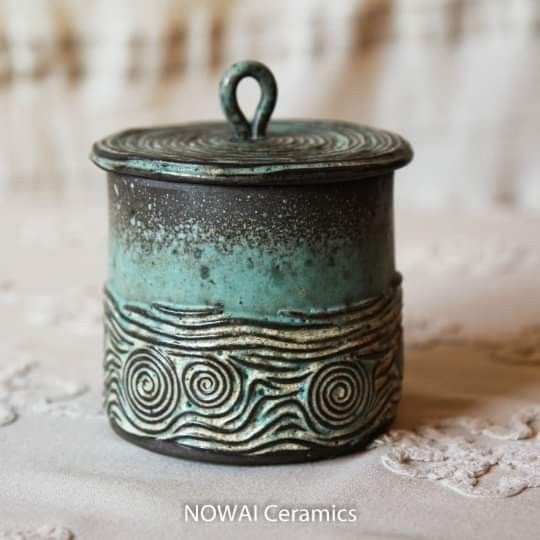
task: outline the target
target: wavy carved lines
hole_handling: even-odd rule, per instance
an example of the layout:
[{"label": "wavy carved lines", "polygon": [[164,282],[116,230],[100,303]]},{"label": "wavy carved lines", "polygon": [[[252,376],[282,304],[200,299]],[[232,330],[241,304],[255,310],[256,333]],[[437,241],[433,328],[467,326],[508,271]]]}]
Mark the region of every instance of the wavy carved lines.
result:
[{"label": "wavy carved lines", "polygon": [[401,300],[399,292],[382,297],[377,304],[378,311],[371,312],[368,319],[362,312],[362,304],[350,307],[350,319],[328,316],[325,322],[309,322],[305,324],[283,323],[269,323],[221,316],[209,322],[205,319],[200,324],[185,324],[181,318],[172,321],[155,315],[155,310],[128,305],[121,308],[109,291],[105,310],[115,325],[129,338],[141,339],[156,346],[162,346],[187,353],[205,350],[250,350],[256,352],[256,357],[298,361],[315,359],[353,351],[363,354],[377,354],[384,350],[384,341],[378,338],[379,333],[398,332],[400,327],[400,310]]},{"label": "wavy carved lines", "polygon": [[107,290],[105,305],[106,321],[105,381],[106,408],[110,417],[124,430],[135,435],[173,441],[191,447],[243,454],[256,454],[286,450],[307,450],[355,443],[368,430],[389,419],[395,414],[401,383],[401,289],[397,286],[380,298],[367,300],[348,309],[323,313],[291,314],[281,322],[270,323],[225,317],[220,308],[186,310],[164,305],[127,305]]}]

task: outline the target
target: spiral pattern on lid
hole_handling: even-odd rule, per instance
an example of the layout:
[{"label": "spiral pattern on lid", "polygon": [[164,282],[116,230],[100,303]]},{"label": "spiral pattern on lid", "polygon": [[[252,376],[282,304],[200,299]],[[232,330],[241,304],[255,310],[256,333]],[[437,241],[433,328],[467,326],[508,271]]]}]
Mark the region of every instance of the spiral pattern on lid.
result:
[{"label": "spiral pattern on lid", "polygon": [[358,173],[376,170],[394,169],[407,163],[412,158],[412,151],[407,142],[399,136],[390,132],[345,122],[315,121],[273,121],[268,129],[266,136],[253,141],[236,140],[229,126],[223,123],[199,123],[165,127],[129,130],[107,137],[94,145],[92,158],[97,165],[107,170],[137,172],[164,177],[193,177],[201,179],[279,174],[282,178],[292,174],[298,175],[299,171],[354,169]]}]

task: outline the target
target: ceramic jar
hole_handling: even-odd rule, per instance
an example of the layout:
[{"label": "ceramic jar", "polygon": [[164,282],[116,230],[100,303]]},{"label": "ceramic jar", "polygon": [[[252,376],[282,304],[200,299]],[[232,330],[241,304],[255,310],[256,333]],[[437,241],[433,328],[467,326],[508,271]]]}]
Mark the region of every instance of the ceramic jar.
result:
[{"label": "ceramic jar", "polygon": [[[411,147],[402,137],[382,130],[346,122],[314,120],[269,120],[278,96],[275,80],[267,66],[250,60],[233,65],[223,76],[220,88],[221,102],[228,122],[198,123],[123,131],[95,143],[91,160],[108,173],[110,223],[108,279],[105,292],[105,406],[113,429],[129,441],[158,452],[195,459],[242,464],[293,462],[336,456],[363,447],[388,426],[396,414],[402,379],[401,284],[394,262],[393,173],[412,159]],[[248,75],[258,80],[262,96],[252,123],[247,122],[236,101],[236,87]]]}]

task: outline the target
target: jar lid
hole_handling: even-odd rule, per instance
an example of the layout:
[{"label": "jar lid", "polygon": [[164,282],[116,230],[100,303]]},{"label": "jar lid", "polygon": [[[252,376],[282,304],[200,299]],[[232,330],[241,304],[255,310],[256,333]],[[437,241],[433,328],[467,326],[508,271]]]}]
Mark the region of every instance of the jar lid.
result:
[{"label": "jar lid", "polygon": [[[412,159],[413,153],[409,143],[397,134],[367,126],[338,121],[312,120],[281,120],[269,122],[277,97],[277,86],[272,72],[264,65],[255,61],[244,61],[232,65],[223,76],[220,86],[221,105],[228,122],[206,122],[128,130],[107,137],[94,144],[90,158],[98,166],[111,172],[179,182],[261,185],[324,183],[359,179],[388,172],[405,165]],[[249,123],[240,109],[236,97],[237,84],[245,77],[255,77],[261,88],[261,98],[255,112],[253,121]]]}]

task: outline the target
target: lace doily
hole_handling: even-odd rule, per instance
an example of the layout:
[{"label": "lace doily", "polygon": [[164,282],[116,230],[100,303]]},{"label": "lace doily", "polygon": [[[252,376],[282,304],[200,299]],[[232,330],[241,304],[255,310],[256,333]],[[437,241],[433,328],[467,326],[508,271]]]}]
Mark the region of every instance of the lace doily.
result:
[{"label": "lace doily", "polygon": [[21,529],[0,531],[0,540],[75,540],[75,535],[70,530],[64,527],[55,525],[46,525],[36,528],[27,528]]},{"label": "lace doily", "polygon": [[67,380],[49,375],[43,370],[38,362],[27,360],[23,360],[9,365],[0,369],[0,427],[9,425],[13,422],[25,411],[80,418],[91,418],[103,416],[101,408],[89,406],[85,403],[81,403],[80,397],[86,394],[89,389],[86,384]]},{"label": "lace doily", "polygon": [[540,434],[535,426],[540,420],[540,405],[522,409],[511,417],[507,425],[496,424],[480,418],[464,417],[448,419],[426,425],[413,431],[393,430],[378,439],[374,446],[385,446],[382,462],[386,468],[395,473],[413,478],[435,481],[463,495],[479,497],[508,497],[516,495],[529,488],[540,487]]}]

